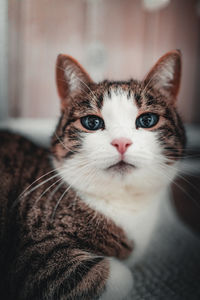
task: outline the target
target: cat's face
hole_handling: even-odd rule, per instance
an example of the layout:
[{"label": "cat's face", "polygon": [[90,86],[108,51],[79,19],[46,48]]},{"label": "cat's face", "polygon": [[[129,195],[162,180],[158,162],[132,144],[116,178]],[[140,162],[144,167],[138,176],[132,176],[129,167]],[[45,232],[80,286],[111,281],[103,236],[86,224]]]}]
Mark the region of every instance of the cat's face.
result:
[{"label": "cat's face", "polygon": [[81,190],[110,189],[110,191],[125,186],[133,186],[139,193],[143,189],[155,189],[165,186],[173,179],[177,169],[176,163],[183,153],[185,139],[183,127],[175,107],[175,103],[180,81],[180,55],[179,51],[173,51],[162,57],[141,83],[133,80],[125,82],[111,82],[107,81],[97,84],[92,81],[89,76],[76,61],[68,56],[60,55],[57,61],[57,77],[58,91],[62,101],[62,114],[52,141],[52,148],[55,158],[55,166],[63,168],[60,172],[66,181]]}]

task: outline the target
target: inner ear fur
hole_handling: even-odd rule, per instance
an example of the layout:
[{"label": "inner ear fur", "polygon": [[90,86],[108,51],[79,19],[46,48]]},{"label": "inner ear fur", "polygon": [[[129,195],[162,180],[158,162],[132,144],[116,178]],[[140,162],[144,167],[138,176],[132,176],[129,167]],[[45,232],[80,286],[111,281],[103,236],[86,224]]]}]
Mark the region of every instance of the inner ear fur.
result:
[{"label": "inner ear fur", "polygon": [[162,56],[152,68],[146,76],[144,80],[145,86],[152,87],[160,91],[160,93],[166,96],[173,105],[176,101],[180,86],[181,74],[181,54],[180,50],[174,50],[169,52]]},{"label": "inner ear fur", "polygon": [[86,89],[87,85],[92,82],[93,82],[89,75],[88,74],[80,64],[75,59],[68,55],[63,54],[59,54],[57,58],[56,65],[56,79],[57,89],[59,96],[61,100],[61,108],[64,109],[68,104],[68,100],[75,95]]}]

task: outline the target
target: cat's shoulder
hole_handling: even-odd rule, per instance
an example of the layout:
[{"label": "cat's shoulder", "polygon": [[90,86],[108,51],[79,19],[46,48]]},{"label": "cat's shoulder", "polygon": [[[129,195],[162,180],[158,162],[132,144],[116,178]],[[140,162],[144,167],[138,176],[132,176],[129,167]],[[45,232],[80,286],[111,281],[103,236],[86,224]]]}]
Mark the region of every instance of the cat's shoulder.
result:
[{"label": "cat's shoulder", "polygon": [[9,192],[11,187],[16,186],[19,190],[27,181],[31,181],[32,176],[33,172],[35,174],[39,173],[47,168],[50,168],[49,154],[48,150],[36,144],[27,138],[19,134],[13,133],[3,129],[0,133],[0,194],[4,193]]},{"label": "cat's shoulder", "polygon": [[0,143],[1,143],[0,145],[1,147],[5,145],[8,145],[16,143],[33,143],[25,137],[19,134],[6,129],[2,129],[1,131],[0,129]]},{"label": "cat's shoulder", "polygon": [[39,146],[27,138],[17,133],[12,132],[8,130],[0,130],[0,158],[5,157],[3,156],[10,157],[14,157],[18,156],[19,157],[23,155],[23,153],[27,157],[40,155],[44,155],[48,154],[48,150],[40,146]]}]

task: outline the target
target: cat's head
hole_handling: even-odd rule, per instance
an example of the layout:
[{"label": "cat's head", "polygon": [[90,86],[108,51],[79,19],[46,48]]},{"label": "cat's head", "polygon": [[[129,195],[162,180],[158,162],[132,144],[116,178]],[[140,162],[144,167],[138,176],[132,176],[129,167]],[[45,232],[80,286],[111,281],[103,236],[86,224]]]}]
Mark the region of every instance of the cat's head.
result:
[{"label": "cat's head", "polygon": [[58,92],[61,99],[61,116],[52,140],[52,152],[54,156],[54,166],[61,168],[60,173],[65,180],[74,187],[81,190],[92,190],[117,189],[125,186],[134,188],[139,191],[157,188],[165,186],[173,179],[177,171],[177,162],[182,155],[185,143],[185,136],[182,123],[176,109],[176,101],[180,83],[181,65],[181,52],[174,50],[161,57],[142,81],[131,80],[123,82],[104,81],[99,83],[95,83],[77,61],[66,55],[58,55],[56,69],[56,76]]}]

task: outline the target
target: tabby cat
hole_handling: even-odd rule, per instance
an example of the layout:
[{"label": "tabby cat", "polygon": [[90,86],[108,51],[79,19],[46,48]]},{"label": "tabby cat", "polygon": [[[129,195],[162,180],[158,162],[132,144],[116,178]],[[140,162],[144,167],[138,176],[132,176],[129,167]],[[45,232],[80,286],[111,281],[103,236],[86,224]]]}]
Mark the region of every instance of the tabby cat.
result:
[{"label": "tabby cat", "polygon": [[56,72],[57,87],[61,102],[61,115],[56,129],[53,135],[50,149],[46,150],[19,135],[4,131],[0,133],[0,271],[0,297],[7,300],[104,299],[126,299],[134,286],[133,276],[130,267],[135,264],[146,248],[157,221],[160,202],[165,201],[169,184],[174,178],[177,172],[179,160],[183,153],[185,142],[184,128],[176,109],[176,100],[179,88],[181,68],[181,53],[176,50],[163,55],[142,81],[106,81],[95,83],[77,61],[69,56],[61,54],[57,57]]}]

